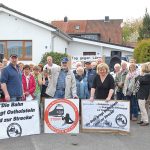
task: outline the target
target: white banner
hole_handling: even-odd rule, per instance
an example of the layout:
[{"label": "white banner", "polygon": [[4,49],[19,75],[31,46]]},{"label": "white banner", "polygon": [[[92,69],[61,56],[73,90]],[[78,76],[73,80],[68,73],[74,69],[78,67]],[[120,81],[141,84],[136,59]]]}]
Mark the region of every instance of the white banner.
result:
[{"label": "white banner", "polygon": [[17,101],[19,102],[10,102],[0,103],[0,139],[15,137],[29,135],[35,134],[39,134],[40,133],[39,114],[39,108],[38,103],[37,101],[33,101],[27,102]]},{"label": "white banner", "polygon": [[130,111],[129,102],[127,101],[111,101],[107,102],[103,101],[94,101],[93,103],[87,100],[82,100],[82,129],[92,129],[109,130],[123,131],[130,132],[130,116],[129,109]]},{"label": "white banner", "polygon": [[72,56],[71,64],[71,68],[74,69],[76,68],[76,64],[77,62],[81,62],[84,63],[86,61],[91,61],[89,62],[96,61],[97,61],[98,58],[102,58],[99,56]]},{"label": "white banner", "polygon": [[79,100],[77,99],[45,99],[45,111],[44,116],[45,122],[44,127],[45,125],[45,133],[79,133]]},{"label": "white banner", "polygon": [[72,61],[75,62],[82,61],[80,62],[85,61],[97,61],[98,58],[100,58],[100,56],[72,56]]}]

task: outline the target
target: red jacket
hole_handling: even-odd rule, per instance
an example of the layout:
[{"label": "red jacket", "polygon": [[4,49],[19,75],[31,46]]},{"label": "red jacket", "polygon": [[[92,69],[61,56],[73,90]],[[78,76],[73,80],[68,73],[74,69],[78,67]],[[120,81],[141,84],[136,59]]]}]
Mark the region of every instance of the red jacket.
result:
[{"label": "red jacket", "polygon": [[27,85],[26,78],[24,74],[22,74],[22,79],[23,89],[24,93],[27,92],[29,92],[33,98],[34,100],[34,94],[36,87],[36,83],[34,78],[32,74],[30,74],[29,81],[29,86],[27,90]]}]

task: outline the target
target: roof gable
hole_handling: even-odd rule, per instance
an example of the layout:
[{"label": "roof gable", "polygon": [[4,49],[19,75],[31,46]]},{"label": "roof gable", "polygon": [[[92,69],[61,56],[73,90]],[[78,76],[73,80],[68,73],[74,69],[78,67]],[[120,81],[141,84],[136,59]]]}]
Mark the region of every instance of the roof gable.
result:
[{"label": "roof gable", "polygon": [[1,11],[12,15],[24,20],[34,24],[41,27],[53,32],[55,34],[58,36],[59,36],[69,41],[73,39],[67,34],[61,31],[56,27],[54,27],[54,26],[50,24],[37,19],[22,13],[10,8],[6,6],[1,3],[0,4],[0,13]]},{"label": "roof gable", "polygon": [[[83,34],[95,34],[95,33],[100,35],[102,41],[115,43],[118,44],[122,44],[122,34],[121,23],[124,21],[121,19],[110,19],[110,20],[106,22],[105,20],[70,20],[66,22],[62,21],[52,21],[52,26],[53,24],[56,28],[57,27],[68,34],[72,35]],[[79,29],[74,28],[78,25],[80,26]]]}]

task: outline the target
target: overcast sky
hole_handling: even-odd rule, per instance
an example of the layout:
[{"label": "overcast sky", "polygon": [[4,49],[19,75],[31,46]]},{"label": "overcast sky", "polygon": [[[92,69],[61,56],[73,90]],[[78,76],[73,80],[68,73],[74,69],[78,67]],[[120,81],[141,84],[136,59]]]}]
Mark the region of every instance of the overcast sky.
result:
[{"label": "overcast sky", "polygon": [[134,19],[142,17],[145,13],[145,9],[148,8],[148,12],[150,13],[150,0],[0,0],[0,3],[2,3],[7,6],[11,8],[21,12],[35,18],[42,20],[46,22],[50,22],[52,20],[63,20],[64,16],[66,16],[71,20],[78,20],[85,19],[83,20],[94,19],[104,19],[105,16],[109,16],[111,20],[112,19],[125,19],[123,20],[130,19]]}]

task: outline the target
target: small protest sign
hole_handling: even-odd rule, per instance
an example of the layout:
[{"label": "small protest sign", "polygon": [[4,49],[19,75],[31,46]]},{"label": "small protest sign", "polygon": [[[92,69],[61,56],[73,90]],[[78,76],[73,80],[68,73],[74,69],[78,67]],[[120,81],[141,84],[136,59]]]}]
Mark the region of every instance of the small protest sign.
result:
[{"label": "small protest sign", "polygon": [[45,102],[45,112],[44,116],[45,124],[45,133],[79,133],[79,108],[78,110],[79,105],[79,101],[76,99],[77,100],[67,99],[46,99]]},{"label": "small protest sign", "polygon": [[17,101],[19,102],[10,102],[0,103],[0,139],[15,137],[29,135],[35,134],[39,134],[40,133],[39,114],[39,110],[38,103],[37,101],[33,101],[27,102]]}]

